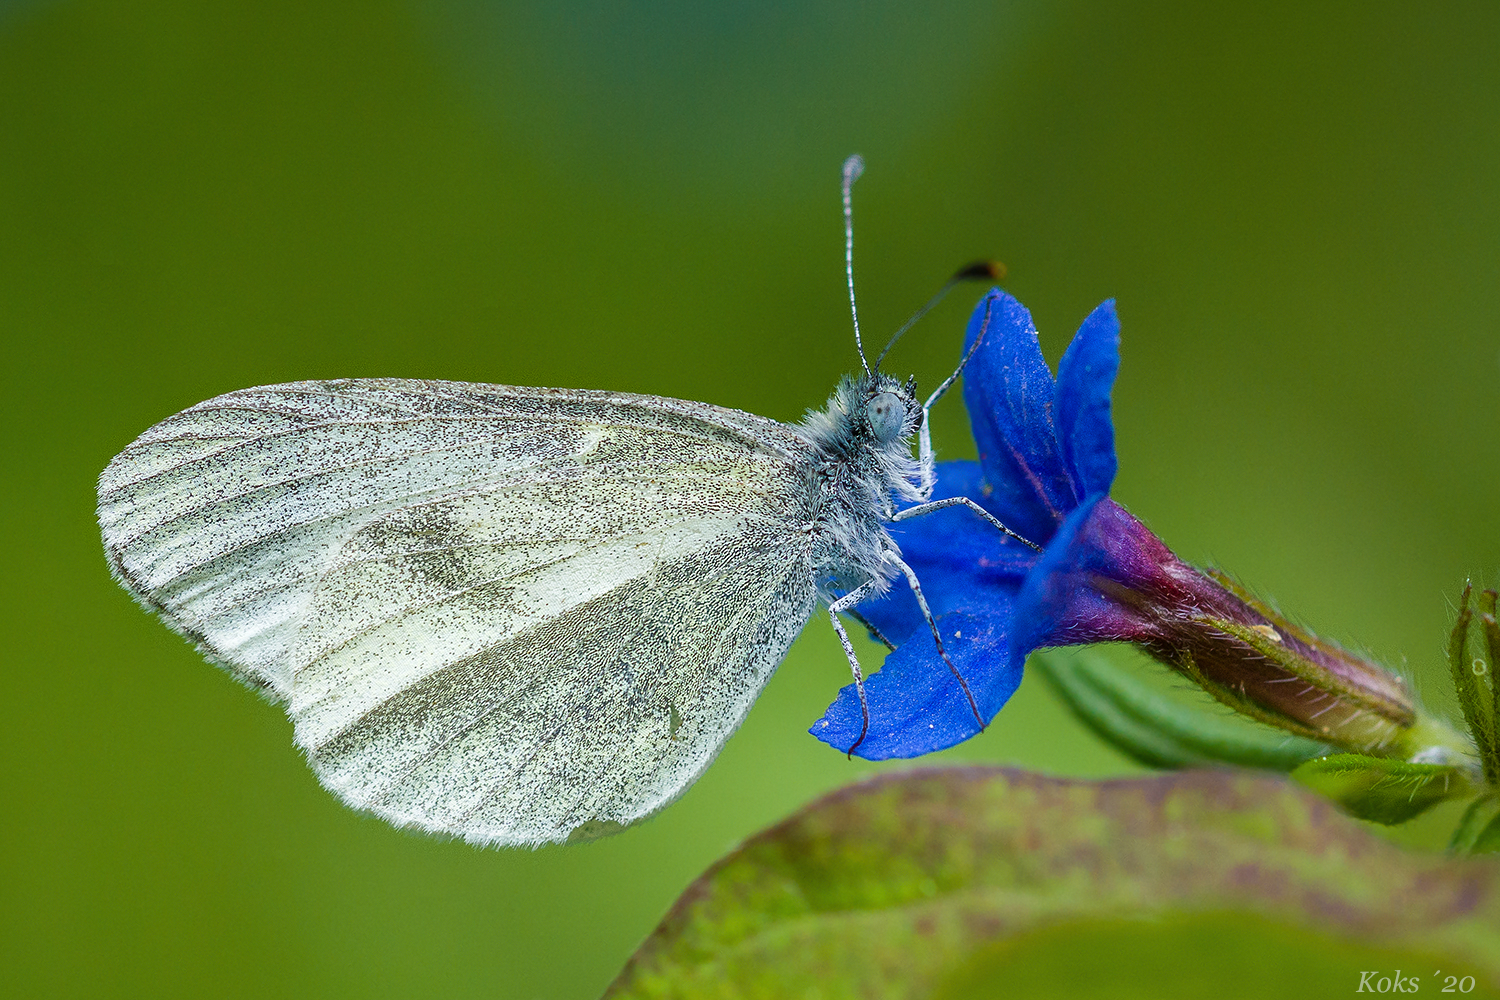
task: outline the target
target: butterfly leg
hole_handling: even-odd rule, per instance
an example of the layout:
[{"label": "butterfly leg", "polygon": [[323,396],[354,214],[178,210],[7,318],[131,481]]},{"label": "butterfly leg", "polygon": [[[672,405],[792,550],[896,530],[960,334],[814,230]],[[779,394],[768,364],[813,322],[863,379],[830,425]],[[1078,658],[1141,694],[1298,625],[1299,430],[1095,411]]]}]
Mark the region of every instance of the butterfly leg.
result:
[{"label": "butterfly leg", "polygon": [[840,613],[846,613],[867,596],[876,586],[877,581],[871,580],[831,602],[829,606],[830,618],[849,662],[861,707],[862,725],[859,736],[845,753],[852,758],[853,750],[861,744],[867,735],[869,724],[869,711],[862,670],[848,635],[839,617]]},{"label": "butterfly leg", "polygon": [[919,462],[922,480],[921,484],[922,496],[929,499],[935,484],[935,462],[930,433],[930,409],[948,390],[960,375],[983,341],[988,328],[994,300],[991,296],[985,300],[985,314],[974,342],[967,351],[957,367],[936,389],[922,406],[922,419],[918,434],[919,446]]},{"label": "butterfly leg", "polygon": [[853,609],[848,609],[845,613],[862,627],[866,629],[874,639],[884,645],[888,650],[892,651],[896,650],[896,645],[882,633],[865,616]]},{"label": "butterfly leg", "polygon": [[940,632],[923,594],[915,571],[894,552],[887,551],[886,559],[899,569],[905,577],[916,599],[922,614],[931,631],[939,654],[962,689],[981,731],[988,727],[979,710],[975,699],[962,673],[952,661],[945,650]]},{"label": "butterfly leg", "polygon": [[897,512],[889,519],[894,522],[956,506],[964,506],[972,510],[998,530],[1038,552],[1042,552],[1042,547],[1023,537],[1006,526],[976,502],[966,497],[954,497],[918,504]]}]

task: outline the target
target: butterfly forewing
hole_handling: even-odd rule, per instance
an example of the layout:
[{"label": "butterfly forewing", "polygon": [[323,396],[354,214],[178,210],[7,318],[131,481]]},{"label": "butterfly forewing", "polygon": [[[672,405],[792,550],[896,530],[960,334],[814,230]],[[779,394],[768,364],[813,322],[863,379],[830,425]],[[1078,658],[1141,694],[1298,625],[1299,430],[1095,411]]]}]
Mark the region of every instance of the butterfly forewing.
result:
[{"label": "butterfly forewing", "polygon": [[217,661],[288,702],[298,737],[323,781],[351,803],[393,820],[490,844],[563,840],[576,829],[634,821],[667,803],[706,766],[738,723],[814,608],[815,590],[809,552],[814,486],[807,481],[807,443],[782,424],[705,404],[608,393],[389,380],[280,385],[227,394],[167,419],[118,455],[101,478],[99,513],[110,561],[123,583]]}]

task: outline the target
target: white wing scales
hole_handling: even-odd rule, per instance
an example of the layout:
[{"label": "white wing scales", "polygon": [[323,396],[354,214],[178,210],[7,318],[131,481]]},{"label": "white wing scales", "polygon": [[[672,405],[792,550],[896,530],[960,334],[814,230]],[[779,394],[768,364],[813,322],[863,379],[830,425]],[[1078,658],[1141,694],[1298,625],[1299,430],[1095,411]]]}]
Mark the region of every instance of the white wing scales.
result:
[{"label": "white wing scales", "polygon": [[618,394],[392,380],[354,381],[244,389],[193,407],[155,426],[115,458],[101,477],[99,516],[111,565],[123,583],[216,661],[285,702],[319,778],[347,801],[394,821],[486,843],[533,844],[636,820],[666,804],[705,768],[739,722],[815,606],[808,544],[812,504],[805,442],[788,428],[761,418],[702,404]]},{"label": "white wing scales", "polygon": [[[479,589],[410,609],[420,626],[399,615],[309,666],[308,695],[328,699],[301,709],[302,675],[298,676],[293,703],[300,741],[330,788],[397,823],[454,832],[479,841],[529,842],[558,839],[585,822],[627,823],[666,804],[711,761],[723,739],[736,727],[811,611],[813,595],[795,543],[742,529],[656,561],[635,537],[613,539],[587,554],[485,580]],[[465,642],[423,662],[420,677],[389,691],[388,656],[369,654],[389,640],[404,651],[408,635],[427,633],[429,616],[468,622],[476,605],[518,609],[504,637],[465,635]],[[626,582],[572,590],[573,575],[603,565],[602,579]],[[346,671],[372,668],[378,673],[352,679]],[[624,572],[616,557],[633,563]]]}]

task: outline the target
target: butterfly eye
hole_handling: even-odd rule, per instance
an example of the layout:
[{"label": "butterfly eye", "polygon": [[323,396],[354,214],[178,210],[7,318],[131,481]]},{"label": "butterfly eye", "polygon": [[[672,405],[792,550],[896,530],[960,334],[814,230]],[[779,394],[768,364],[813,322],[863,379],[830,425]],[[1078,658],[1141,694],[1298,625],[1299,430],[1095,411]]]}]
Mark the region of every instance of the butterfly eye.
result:
[{"label": "butterfly eye", "polygon": [[906,416],[906,407],[903,401],[896,393],[882,392],[873,396],[868,403],[867,410],[870,427],[876,439],[882,442],[890,441],[899,436],[905,424]]}]

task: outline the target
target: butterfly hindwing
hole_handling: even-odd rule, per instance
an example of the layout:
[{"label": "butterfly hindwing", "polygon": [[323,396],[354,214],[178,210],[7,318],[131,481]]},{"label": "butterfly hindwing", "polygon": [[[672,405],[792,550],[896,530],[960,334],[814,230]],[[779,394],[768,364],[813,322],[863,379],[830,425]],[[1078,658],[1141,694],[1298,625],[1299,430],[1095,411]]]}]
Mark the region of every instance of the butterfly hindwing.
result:
[{"label": "butterfly hindwing", "polygon": [[[301,742],[323,781],[351,803],[398,823],[454,833],[483,842],[526,843],[562,839],[584,822],[628,823],[665,805],[708,764],[737,725],[812,610],[813,596],[799,544],[763,524],[725,521],[713,536],[663,523],[642,525],[640,532],[533,550],[530,564],[488,560],[473,551],[491,544],[481,532],[496,520],[456,516],[449,531],[470,525],[467,568],[446,567],[423,587],[424,597],[395,611],[376,582],[406,571],[410,559],[384,539],[384,556],[336,569],[338,616],[373,624],[297,669],[291,709]],[[422,534],[411,534],[412,550],[426,573]],[[414,649],[426,635],[437,638],[433,649]],[[508,557],[515,549],[496,544],[493,554]],[[483,504],[454,505],[472,515]],[[325,608],[319,593],[313,615]]]}]

